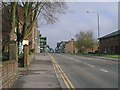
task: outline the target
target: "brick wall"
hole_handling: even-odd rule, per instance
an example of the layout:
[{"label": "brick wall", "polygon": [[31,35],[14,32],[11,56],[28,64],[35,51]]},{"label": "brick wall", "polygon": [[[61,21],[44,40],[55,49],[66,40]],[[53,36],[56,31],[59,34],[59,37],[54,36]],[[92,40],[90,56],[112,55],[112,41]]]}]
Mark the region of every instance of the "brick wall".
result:
[{"label": "brick wall", "polygon": [[116,54],[120,53],[120,49],[119,42],[120,38],[117,36],[113,36],[115,37],[112,37],[100,39],[100,52],[103,53],[112,54]]},{"label": "brick wall", "polygon": [[15,60],[11,60],[9,61],[5,61],[1,64],[3,65],[0,65],[0,71],[1,69],[0,76],[0,80],[2,80],[2,84],[1,88],[7,88],[11,87],[11,86],[18,78],[18,74],[19,76],[18,71],[18,62]]}]

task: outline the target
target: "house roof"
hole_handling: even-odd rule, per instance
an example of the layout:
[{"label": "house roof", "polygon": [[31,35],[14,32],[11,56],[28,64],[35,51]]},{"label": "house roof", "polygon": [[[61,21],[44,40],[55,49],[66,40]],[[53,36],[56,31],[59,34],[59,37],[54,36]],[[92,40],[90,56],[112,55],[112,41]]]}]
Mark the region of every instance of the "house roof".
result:
[{"label": "house roof", "polygon": [[99,38],[100,39],[108,38],[111,37],[120,35],[120,30],[118,30],[116,31],[111,33]]}]

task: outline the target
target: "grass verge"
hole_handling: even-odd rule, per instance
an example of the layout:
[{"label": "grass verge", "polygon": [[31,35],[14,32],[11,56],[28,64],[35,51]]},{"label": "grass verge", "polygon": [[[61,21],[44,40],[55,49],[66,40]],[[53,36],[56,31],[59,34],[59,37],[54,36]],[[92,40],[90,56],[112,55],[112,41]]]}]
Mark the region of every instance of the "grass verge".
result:
[{"label": "grass verge", "polygon": [[76,55],[89,56],[97,56],[102,57],[111,58],[120,59],[120,55],[115,55],[103,54],[94,54],[82,53],[77,53],[74,55]]}]

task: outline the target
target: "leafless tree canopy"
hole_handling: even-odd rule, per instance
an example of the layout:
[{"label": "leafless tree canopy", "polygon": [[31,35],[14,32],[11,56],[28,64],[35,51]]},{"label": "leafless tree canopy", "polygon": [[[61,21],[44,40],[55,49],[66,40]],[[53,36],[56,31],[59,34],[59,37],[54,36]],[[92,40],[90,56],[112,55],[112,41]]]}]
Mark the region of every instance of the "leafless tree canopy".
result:
[{"label": "leafless tree canopy", "polygon": [[[19,6],[20,4],[23,8],[26,4],[27,3],[31,4],[32,8],[32,12],[34,12],[34,14],[37,14],[36,18],[37,16],[37,19],[39,14],[41,18],[45,20],[43,21],[48,24],[52,24],[56,22],[57,20],[58,22],[58,18],[57,15],[60,14],[65,14],[65,13],[67,10],[67,4],[64,2],[21,2],[23,3],[19,2]],[[39,12],[36,13],[37,10]]]},{"label": "leafless tree canopy", "polygon": [[40,14],[46,21],[46,23],[52,23],[52,24],[56,22],[57,20],[58,22],[58,17],[57,19],[56,14],[60,14],[60,13],[64,14],[66,12],[67,8],[67,7],[66,3],[62,2],[53,2],[55,3],[46,2],[46,4],[41,11],[41,14]]}]

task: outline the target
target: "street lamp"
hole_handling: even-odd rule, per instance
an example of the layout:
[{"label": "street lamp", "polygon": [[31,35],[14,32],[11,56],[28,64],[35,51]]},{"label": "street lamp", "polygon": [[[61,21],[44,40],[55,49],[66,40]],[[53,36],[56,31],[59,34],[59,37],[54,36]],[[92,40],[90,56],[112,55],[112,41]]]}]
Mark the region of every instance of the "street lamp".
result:
[{"label": "street lamp", "polygon": [[[91,11],[87,11],[87,13],[96,13],[97,17],[98,27],[98,40],[100,38],[100,34],[99,25],[99,13],[97,12]],[[98,50],[100,53],[100,46]]]},{"label": "street lamp", "polygon": [[98,26],[98,40],[100,36],[99,24],[99,13],[98,12],[90,11],[92,12],[88,11],[86,12],[89,13],[96,13],[97,14],[97,18]]}]

